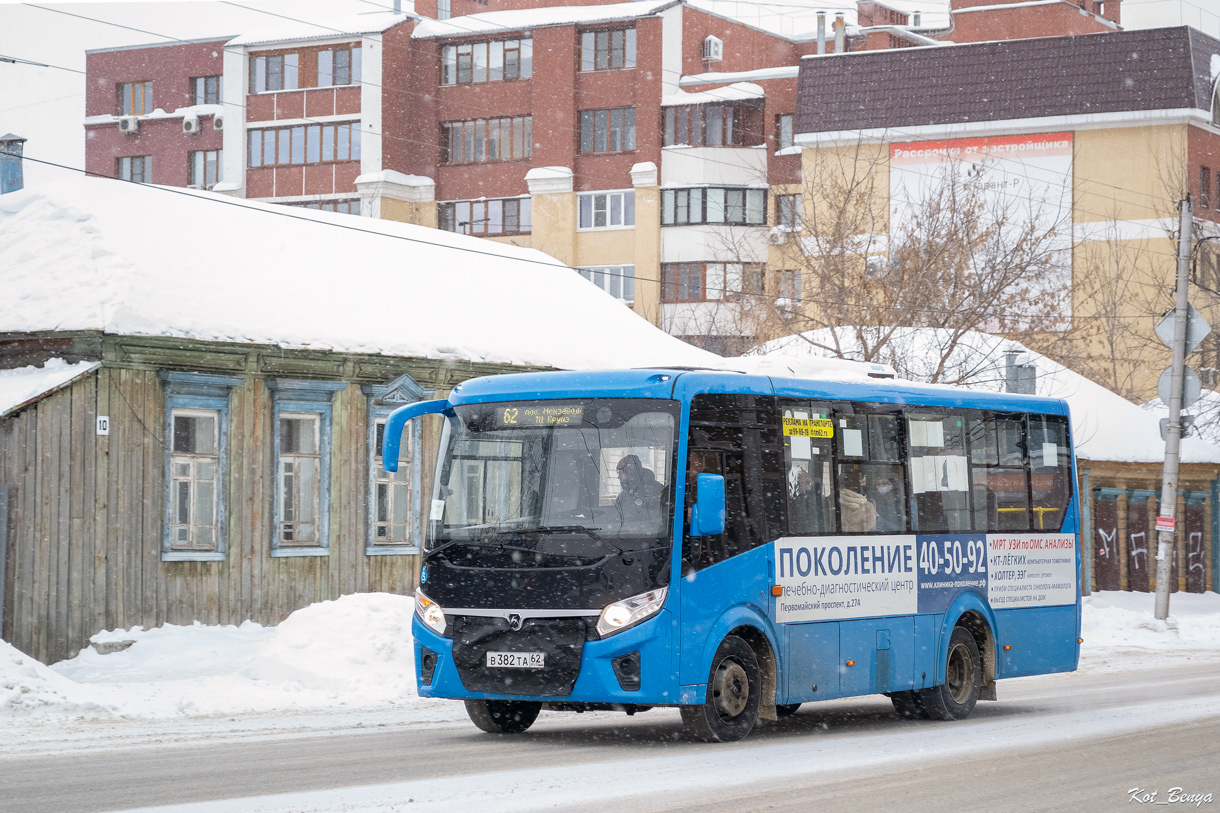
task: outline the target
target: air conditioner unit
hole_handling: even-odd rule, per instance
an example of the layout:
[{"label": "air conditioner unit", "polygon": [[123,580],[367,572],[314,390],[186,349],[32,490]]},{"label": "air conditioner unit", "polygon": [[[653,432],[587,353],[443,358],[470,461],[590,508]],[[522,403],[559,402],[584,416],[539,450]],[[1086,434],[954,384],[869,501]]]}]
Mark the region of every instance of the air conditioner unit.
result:
[{"label": "air conditioner unit", "polygon": [[200,121],[197,115],[188,115],[183,118],[182,127],[183,132],[187,134],[199,134],[201,131]]},{"label": "air conditioner unit", "polygon": [[124,116],[119,118],[119,131],[128,134],[133,134],[137,132],[139,127],[139,119],[134,116]]},{"label": "air conditioner unit", "polygon": [[714,36],[709,36],[704,40],[703,47],[703,59],[706,61],[721,61],[723,58],[723,41]]},{"label": "air conditioner unit", "polygon": [[213,125],[215,130],[222,130],[224,126],[224,119],[223,114],[214,114]]},{"label": "air conditioner unit", "polygon": [[781,228],[777,227],[772,229],[768,233],[768,243],[773,246],[780,246],[785,244],[787,239],[787,231]]}]

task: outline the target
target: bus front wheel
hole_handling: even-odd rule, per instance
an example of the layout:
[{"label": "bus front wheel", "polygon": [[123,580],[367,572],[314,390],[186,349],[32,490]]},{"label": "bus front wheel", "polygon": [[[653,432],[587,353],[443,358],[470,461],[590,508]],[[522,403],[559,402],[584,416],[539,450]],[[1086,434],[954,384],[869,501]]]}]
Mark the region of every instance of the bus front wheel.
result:
[{"label": "bus front wheel", "polygon": [[538,702],[498,700],[483,700],[473,699],[465,701],[466,710],[472,722],[481,730],[488,733],[514,734],[524,732],[534,723],[539,714],[542,704]]},{"label": "bus front wheel", "polygon": [[969,716],[976,704],[982,687],[982,660],[978,646],[972,634],[963,627],[955,627],[951,635],[946,662],[945,681],[942,685],[919,691],[919,703],[925,715],[935,720],[960,720]]},{"label": "bus front wheel", "polygon": [[753,729],[758,717],[761,683],[759,666],[753,649],[740,637],[730,634],[720,644],[713,658],[708,680],[706,700],[703,705],[679,707],[687,733],[698,739],[708,742],[731,742],[743,739]]}]

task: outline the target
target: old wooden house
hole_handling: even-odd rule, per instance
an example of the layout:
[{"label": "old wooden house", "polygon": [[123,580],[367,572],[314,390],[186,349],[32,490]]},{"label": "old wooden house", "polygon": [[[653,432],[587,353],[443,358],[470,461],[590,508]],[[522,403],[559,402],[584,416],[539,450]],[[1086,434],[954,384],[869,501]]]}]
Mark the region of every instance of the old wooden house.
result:
[{"label": "old wooden house", "polygon": [[405,441],[398,474],[381,469],[379,424],[397,404],[441,396],[467,377],[527,369],[707,363],[711,357],[662,333],[574,272],[542,253],[385,221],[231,201],[217,196],[96,179],[75,179],[7,195],[0,210],[0,523],[0,629],[5,640],[45,662],[72,656],[99,630],[163,624],[277,622],[304,605],[358,591],[410,592],[415,586],[421,530],[420,509],[436,447],[435,426],[416,427]]}]

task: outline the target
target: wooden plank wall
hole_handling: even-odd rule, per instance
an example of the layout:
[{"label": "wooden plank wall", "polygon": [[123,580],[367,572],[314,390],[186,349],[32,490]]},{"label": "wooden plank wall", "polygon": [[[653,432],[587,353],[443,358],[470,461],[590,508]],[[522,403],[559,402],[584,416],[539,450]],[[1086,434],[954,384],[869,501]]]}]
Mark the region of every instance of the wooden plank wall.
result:
[{"label": "wooden plank wall", "polygon": [[[366,556],[367,528],[367,402],[356,383],[335,395],[329,557],[271,558],[272,400],[263,378],[250,377],[232,393],[228,475],[228,555],[223,562],[162,562],[165,396],[155,370],[103,368],[0,423],[0,482],[10,485],[9,587],[2,636],[20,649],[46,663],[74,656],[98,630],[174,624],[239,624],[248,619],[273,625],[301,606],[355,592],[386,591],[406,594],[414,589],[418,563],[416,555]],[[435,457],[436,430],[428,428],[422,450],[427,471]],[[110,415],[110,436],[95,435],[97,415]]]}]

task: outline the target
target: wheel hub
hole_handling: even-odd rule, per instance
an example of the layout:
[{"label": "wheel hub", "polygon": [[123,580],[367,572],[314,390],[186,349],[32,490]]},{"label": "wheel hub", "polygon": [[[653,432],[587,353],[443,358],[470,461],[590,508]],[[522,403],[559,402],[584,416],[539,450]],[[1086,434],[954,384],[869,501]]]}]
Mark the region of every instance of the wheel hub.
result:
[{"label": "wheel hub", "polygon": [[946,671],[946,686],[954,702],[961,704],[965,703],[971,691],[973,682],[973,665],[969,654],[964,646],[958,645],[953,648],[949,654]]},{"label": "wheel hub", "polygon": [[713,701],[717,712],[724,719],[730,719],[738,716],[746,709],[749,698],[749,683],[748,676],[743,666],[734,659],[726,659],[718,665],[713,685]]}]

